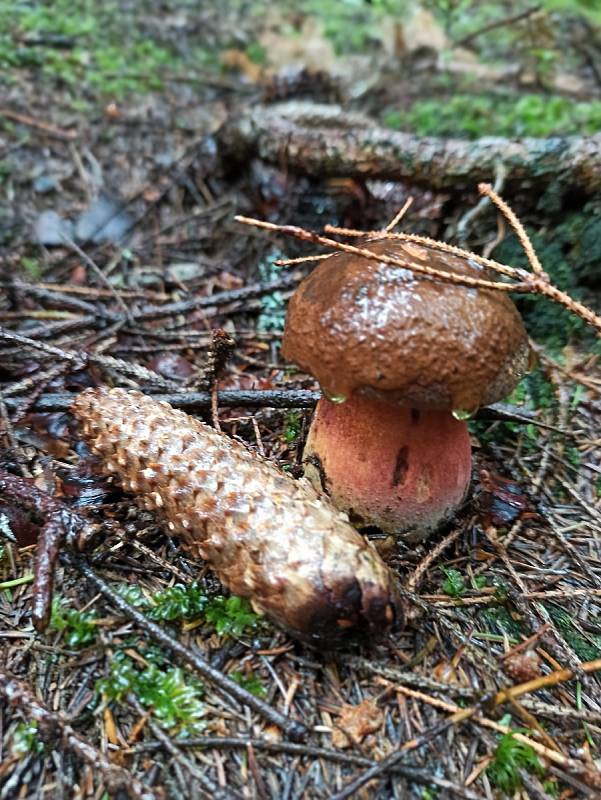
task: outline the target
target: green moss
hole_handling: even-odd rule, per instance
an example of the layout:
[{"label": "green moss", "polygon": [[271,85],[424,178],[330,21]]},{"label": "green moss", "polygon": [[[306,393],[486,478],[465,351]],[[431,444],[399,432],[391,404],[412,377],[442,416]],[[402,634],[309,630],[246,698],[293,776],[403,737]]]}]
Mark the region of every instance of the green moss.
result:
[{"label": "green moss", "polygon": [[[97,95],[120,99],[135,92],[162,88],[162,76],[166,69],[181,74],[184,66],[182,57],[168,44],[149,39],[145,34],[143,25],[117,2],[95,3],[88,0],[56,0],[52,3],[15,3],[10,0],[0,0],[0,69],[34,69],[37,76],[54,83],[58,82],[69,87],[76,101],[82,93],[91,91]],[[53,46],[58,41],[63,44]]]},{"label": "green moss", "polygon": [[556,624],[566,641],[582,661],[589,661],[597,659],[601,657],[601,634],[592,634],[588,633],[584,635],[577,629],[569,613],[564,609],[558,606],[551,604],[545,604],[545,607],[554,623]]},{"label": "green moss", "polygon": [[228,597],[220,595],[209,596],[197,582],[186,585],[178,584],[158,592],[152,596],[147,596],[138,585],[124,584],[114,587],[125,600],[141,610],[153,620],[172,622],[179,620],[201,618],[214,625],[219,634],[238,637],[256,627],[259,617],[253,612],[249,602],[236,596]]},{"label": "green moss", "polygon": [[473,138],[491,135],[512,137],[519,136],[547,137],[553,135],[584,134],[597,132],[601,126],[601,101],[576,102],[569,98],[544,94],[534,94],[498,96],[471,94],[453,94],[455,95],[418,100],[406,109],[390,108],[383,113],[382,120],[388,127],[413,131],[423,136],[462,136]]},{"label": "green moss", "polygon": [[[539,366],[535,366],[519,383],[512,393],[505,399],[509,404],[521,407],[528,411],[536,411],[542,409],[551,409],[556,407],[557,401],[553,387],[546,375]],[[498,443],[514,441],[521,437],[523,448],[527,451],[532,451],[537,449],[542,430],[535,425],[510,422],[498,422],[491,426],[490,423],[477,420],[469,420],[468,426],[471,433],[478,437],[483,444],[491,442]]]},{"label": "green moss", "polygon": [[97,629],[95,623],[97,616],[95,612],[82,612],[69,607],[68,602],[60,598],[54,599],[49,629],[62,633],[66,645],[70,647],[82,647],[93,644],[96,638]]},{"label": "green moss", "polygon": [[238,683],[241,687],[258,697],[265,697],[267,693],[267,690],[258,677],[252,673],[247,674],[240,671],[234,671],[228,676]]},{"label": "green moss", "polygon": [[326,38],[330,40],[337,53],[363,52],[376,40],[381,36],[382,17],[389,15],[397,17],[407,16],[412,3],[407,0],[372,0],[368,3],[363,0],[312,0],[301,0],[297,7],[304,13],[318,19],[322,24]]},{"label": "green moss", "polygon": [[39,739],[37,722],[33,721],[17,723],[12,735],[11,752],[14,756],[24,756],[31,753],[36,754],[42,753],[44,749],[43,743]]},{"label": "green moss", "polygon": [[487,774],[492,786],[511,797],[522,786],[520,771],[524,770],[540,775],[544,774],[544,769],[533,748],[529,745],[516,739],[514,731],[502,736],[497,747],[493,760],[486,769]]},{"label": "green moss", "polygon": [[[545,270],[556,285],[576,299],[585,301],[589,299],[581,285],[596,278],[601,256],[601,202],[592,200],[580,211],[568,214],[561,223],[543,231],[528,231],[534,247]],[[593,345],[594,339],[592,329],[581,319],[560,305],[545,298],[537,296],[520,295],[515,298],[532,337],[553,351],[559,351],[568,343],[577,340]],[[515,235],[511,234],[494,250],[494,259],[517,267],[528,268],[527,260]]]},{"label": "green moss", "polygon": [[169,666],[157,652],[150,650],[142,655],[148,664],[142,666],[124,651],[117,651],[111,658],[107,677],[97,681],[96,690],[105,700],[122,702],[130,692],[136,697],[140,704],[149,709],[160,724],[174,734],[193,735],[199,733],[204,727],[203,719],[205,712],[205,707],[202,701],[203,687],[201,683],[178,667]]},{"label": "green moss", "polygon": [[520,640],[523,629],[522,623],[513,618],[505,606],[498,606],[498,607],[482,609],[478,611],[478,618],[485,628],[493,633],[506,634],[511,637]]},{"label": "green moss", "polygon": [[286,416],[283,437],[284,441],[288,443],[294,442],[299,436],[302,417],[300,412],[296,411],[291,411]]},{"label": "green moss", "polygon": [[467,588],[464,578],[458,570],[441,567],[441,571],[445,574],[446,577],[441,586],[442,591],[446,594],[452,597],[457,598],[461,597],[466,592]]},{"label": "green moss", "polygon": [[170,621],[200,617],[210,601],[203,588],[198,583],[194,582],[187,585],[177,584],[160,591],[150,597],[145,594],[139,585],[123,584],[116,587],[118,592],[127,602],[141,609],[153,620]]},{"label": "green moss", "polygon": [[218,633],[222,635],[229,635],[238,637],[256,627],[259,617],[253,612],[248,600],[235,596],[227,598],[218,596],[212,599],[205,612],[206,621],[213,623]]}]

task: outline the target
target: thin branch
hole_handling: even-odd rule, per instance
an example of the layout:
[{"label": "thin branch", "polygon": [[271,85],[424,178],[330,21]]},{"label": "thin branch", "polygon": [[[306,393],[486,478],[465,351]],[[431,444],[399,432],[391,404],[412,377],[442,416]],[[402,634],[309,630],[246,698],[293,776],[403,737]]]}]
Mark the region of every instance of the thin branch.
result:
[{"label": "thin branch", "polygon": [[502,291],[541,295],[561,305],[582,319],[597,330],[601,336],[601,317],[589,308],[552,284],[543,269],[525,230],[514,213],[489,184],[481,183],[478,188],[481,194],[490,199],[504,215],[516,233],[532,268],[533,272],[508,266],[446,243],[415,235],[375,231],[370,232],[326,226],[324,231],[343,235],[364,237],[371,236],[382,238],[399,239],[421,243],[475,262],[517,281],[505,283],[473,278],[421,265],[385,254],[375,254],[367,248],[348,245],[296,226],[276,224],[241,216],[235,217],[236,221],[328,247],[336,251],[350,253],[368,259],[410,270],[415,273],[454,284]]},{"label": "thin branch", "polygon": [[489,184],[485,183],[480,183],[477,188],[482,196],[487,198],[498,208],[514,230],[527,257],[534,273],[540,275],[545,274],[542,266],[535,252],[529,237],[523,226],[513,211],[505,201],[499,196],[498,191]]},{"label": "thin branch", "polygon": [[[292,408],[314,408],[322,395],[316,391],[301,389],[250,390],[229,389],[218,391],[217,398],[219,407],[230,408],[238,407],[287,409]],[[559,428],[538,420],[535,413],[523,408],[503,403],[496,403],[480,408],[475,416],[476,420],[503,421],[526,425],[532,425],[567,436],[573,435],[571,431]],[[157,400],[169,403],[176,408],[190,410],[211,408],[212,396],[208,391],[189,391],[183,389],[177,392],[165,393],[146,392]],[[38,412],[61,411],[68,411],[77,396],[77,393],[43,393],[38,396],[30,407]],[[3,398],[8,410],[18,409],[29,398],[21,396]]]},{"label": "thin branch", "polygon": [[413,197],[410,196],[396,215],[384,229],[385,233],[391,232],[399,223],[405,215],[408,210],[413,202]]},{"label": "thin branch", "polygon": [[415,264],[406,260],[389,256],[384,254],[377,254],[367,248],[362,248],[342,243],[295,226],[287,225],[280,225],[238,215],[235,220],[242,223],[291,236],[298,239],[322,245],[365,258],[409,270],[433,278],[459,285],[483,288],[507,292],[516,291],[530,291],[525,284],[511,284],[484,280]]},{"label": "thin branch", "polygon": [[480,28],[468,34],[454,43],[454,47],[466,47],[476,38],[500,27],[511,26],[533,15],[541,10],[542,6],[538,4],[517,13],[497,20],[491,21]]},{"label": "thin branch", "polygon": [[[470,259],[481,266],[486,267],[505,275],[516,279],[527,280],[529,275],[527,271],[505,265],[457,246],[421,235],[399,232],[397,233],[389,233],[386,238],[395,239],[422,244],[431,248],[457,256],[461,258]],[[355,229],[348,229],[330,225],[325,225],[324,230],[329,233],[354,237],[375,237],[382,236],[381,231],[363,231]]]},{"label": "thin branch", "polygon": [[83,558],[64,551],[61,557],[68,565],[81,573],[111,604],[136,623],[156,642],[172,652],[177,659],[190,665],[206,679],[210,681],[227,695],[234,698],[279,728],[293,741],[301,741],[308,731],[302,722],[285,716],[268,703],[252,694],[222,672],[212,667],[194,648],[185,646],[160,626],[153,622],[116,592],[97,574]]},{"label": "thin branch", "polygon": [[283,267],[286,266],[290,266],[302,263],[317,262],[315,261],[325,260],[331,257],[332,254],[328,253],[326,254],[308,256],[291,259],[279,259],[274,261],[274,265]]},{"label": "thin branch", "polygon": [[[464,213],[457,224],[456,229],[456,236],[460,243],[465,243],[467,236],[468,230],[476,218],[481,215],[488,206],[490,202],[490,197],[481,197],[479,202],[473,207]],[[506,169],[502,161],[499,161],[495,170],[495,176],[494,191],[498,194],[503,190],[506,174]]]}]

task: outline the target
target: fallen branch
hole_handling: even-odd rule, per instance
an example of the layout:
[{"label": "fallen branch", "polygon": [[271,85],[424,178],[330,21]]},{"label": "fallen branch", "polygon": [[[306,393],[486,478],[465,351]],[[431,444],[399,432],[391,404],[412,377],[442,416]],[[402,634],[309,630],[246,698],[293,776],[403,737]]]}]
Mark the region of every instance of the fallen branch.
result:
[{"label": "fallen branch", "polygon": [[12,110],[7,108],[0,108],[0,116],[20,124],[36,129],[53,138],[65,141],[72,141],[78,138],[78,133],[71,130],[65,130],[52,124]]},{"label": "fallen branch", "polygon": [[537,186],[553,182],[576,185],[589,192],[601,187],[601,135],[510,139],[499,137],[484,137],[473,141],[420,136],[379,127],[369,118],[346,114],[340,107],[307,103],[292,102],[268,107],[260,106],[226,123],[218,136],[225,156],[240,160],[255,152],[262,160],[321,178],[337,176],[407,180],[434,188],[465,188],[479,181],[492,179],[499,161],[506,168],[507,180],[536,181]]},{"label": "fallen branch", "polygon": [[[249,390],[230,389],[218,391],[217,396],[218,407],[227,408],[238,407],[288,409],[301,408],[313,409],[321,396],[321,392],[300,389]],[[496,403],[479,409],[474,418],[482,420],[512,422],[526,425],[530,424],[565,435],[571,435],[570,431],[553,426],[538,420],[535,413],[517,406],[501,403]],[[213,397],[210,392],[183,391],[157,394],[151,391],[146,392],[158,400],[166,402],[175,407],[183,410],[210,409]],[[41,412],[68,411],[78,393],[44,393],[39,395],[30,409]],[[29,398],[21,396],[4,398],[4,402],[8,410],[18,409]]]}]

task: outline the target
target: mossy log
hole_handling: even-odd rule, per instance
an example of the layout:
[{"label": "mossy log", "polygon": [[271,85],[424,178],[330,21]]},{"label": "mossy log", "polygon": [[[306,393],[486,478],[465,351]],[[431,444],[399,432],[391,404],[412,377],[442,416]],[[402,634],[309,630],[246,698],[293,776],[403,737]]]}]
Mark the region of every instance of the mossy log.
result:
[{"label": "mossy log", "polygon": [[593,193],[601,188],[601,135],[534,138],[485,137],[475,140],[423,137],[380,127],[367,117],[354,113],[346,113],[338,106],[291,102],[272,106],[259,106],[227,121],[219,133],[223,154],[232,159],[243,159],[254,154],[266,162],[285,165],[289,169],[318,177],[345,176],[407,181],[439,189],[473,188],[479,181],[492,181],[500,162],[505,167],[506,180],[539,185],[554,182]]}]

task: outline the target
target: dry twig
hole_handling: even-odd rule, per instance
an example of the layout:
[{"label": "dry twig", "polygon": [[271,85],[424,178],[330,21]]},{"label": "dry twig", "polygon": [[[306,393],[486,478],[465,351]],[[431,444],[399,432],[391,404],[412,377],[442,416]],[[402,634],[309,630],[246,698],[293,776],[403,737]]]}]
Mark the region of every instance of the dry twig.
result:
[{"label": "dry twig", "polygon": [[242,216],[234,217],[241,223],[288,235],[298,239],[329,247],[336,251],[348,253],[412,271],[429,278],[464,286],[501,291],[541,295],[563,306],[593,327],[601,334],[601,316],[553,285],[545,272],[523,227],[513,212],[488,183],[481,183],[478,188],[481,194],[489,198],[505,216],[516,233],[532,267],[532,272],[503,264],[442,242],[411,234],[393,234],[387,231],[360,231],[326,226],[326,231],[349,236],[377,236],[382,238],[401,239],[424,244],[474,261],[512,279],[511,282],[494,281],[457,274],[437,269],[394,256],[374,253],[369,249],[369,243],[363,248],[340,242],[293,225],[280,225]]}]

